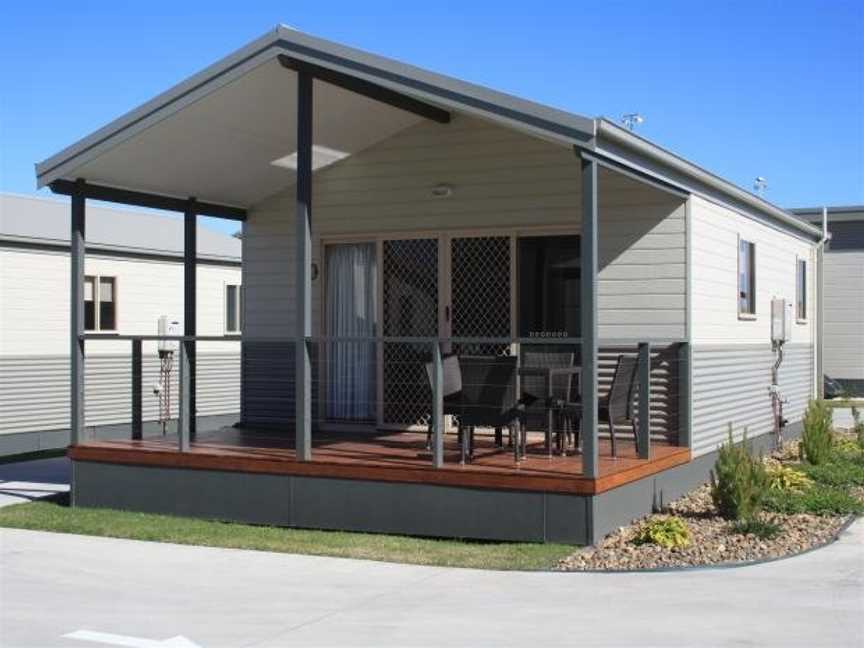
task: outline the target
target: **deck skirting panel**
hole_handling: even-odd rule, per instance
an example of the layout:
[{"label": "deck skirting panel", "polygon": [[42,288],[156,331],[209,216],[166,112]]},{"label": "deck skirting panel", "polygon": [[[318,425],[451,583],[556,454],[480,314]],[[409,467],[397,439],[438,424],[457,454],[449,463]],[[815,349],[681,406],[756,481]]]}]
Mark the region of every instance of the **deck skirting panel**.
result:
[{"label": "deck skirting panel", "polygon": [[76,506],[97,507],[291,527],[491,540],[585,544],[588,539],[587,516],[590,497],[537,492],[495,490],[425,484],[350,480],[329,478],[111,464],[97,462],[73,461],[73,501]]}]

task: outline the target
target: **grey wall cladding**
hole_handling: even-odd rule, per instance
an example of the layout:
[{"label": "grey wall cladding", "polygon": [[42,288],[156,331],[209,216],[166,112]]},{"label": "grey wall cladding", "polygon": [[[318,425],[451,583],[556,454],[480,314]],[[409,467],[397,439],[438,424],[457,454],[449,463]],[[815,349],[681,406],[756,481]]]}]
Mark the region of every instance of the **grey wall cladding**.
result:
[{"label": "grey wall cladding", "polygon": [[[244,341],[242,344],[241,359],[242,373],[241,420],[244,425],[264,427],[293,427],[295,412],[295,394],[296,376],[294,342],[288,341]],[[312,362],[312,407],[313,419],[317,419],[318,405],[318,371],[317,346],[313,345]]]}]

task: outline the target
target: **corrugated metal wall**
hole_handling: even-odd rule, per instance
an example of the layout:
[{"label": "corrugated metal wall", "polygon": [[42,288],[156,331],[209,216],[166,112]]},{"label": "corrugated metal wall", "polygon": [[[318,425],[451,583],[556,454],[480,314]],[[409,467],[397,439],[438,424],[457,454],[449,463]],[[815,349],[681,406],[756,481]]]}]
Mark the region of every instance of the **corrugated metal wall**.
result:
[{"label": "corrugated metal wall", "polygon": [[[294,423],[295,403],[295,376],[294,343],[281,341],[244,341],[242,356],[243,387],[242,402],[242,421],[249,426],[267,426],[292,427]],[[665,346],[652,349],[651,408],[652,434],[654,438],[677,442],[680,422],[680,344]],[[636,346],[604,346],[600,348],[598,374],[601,397],[608,393],[619,354],[636,354]],[[313,418],[317,421],[320,410],[318,360],[313,346],[312,363],[312,402]],[[431,392],[428,399],[431,405]],[[603,425],[601,433],[606,432]]]},{"label": "corrugated metal wall", "polygon": [[[771,370],[775,357],[769,344],[693,345],[693,430],[692,434],[693,452],[696,456],[714,451],[727,438],[728,424],[732,424],[736,439],[740,439],[745,426],[750,438],[773,432],[773,424],[770,393]],[[779,382],[782,394],[789,402],[784,405],[784,416],[792,422],[799,421],[813,392],[813,346],[805,344],[791,344],[784,350],[784,360],[779,373]]]},{"label": "corrugated metal wall", "polygon": [[[68,356],[0,356],[0,434],[6,434],[69,428],[69,361]],[[87,426],[126,423],[131,419],[131,363],[129,354],[89,355],[86,362],[86,422]],[[240,411],[240,354],[204,352],[199,350],[197,380],[198,415],[232,414]],[[145,421],[158,420],[158,402],[152,391],[153,384],[158,380],[159,360],[155,354],[145,354],[143,361],[143,416]],[[178,374],[175,368],[172,378],[172,401],[177,404]]]}]

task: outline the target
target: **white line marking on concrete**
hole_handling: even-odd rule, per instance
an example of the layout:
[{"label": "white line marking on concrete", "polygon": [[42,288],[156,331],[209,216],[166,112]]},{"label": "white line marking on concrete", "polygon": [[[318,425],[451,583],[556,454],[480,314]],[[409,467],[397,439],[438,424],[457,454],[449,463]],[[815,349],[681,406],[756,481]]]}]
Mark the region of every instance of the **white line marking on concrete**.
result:
[{"label": "white line marking on concrete", "polygon": [[181,634],[164,640],[157,640],[86,630],[82,629],[62,635],[67,638],[129,648],[202,648]]}]

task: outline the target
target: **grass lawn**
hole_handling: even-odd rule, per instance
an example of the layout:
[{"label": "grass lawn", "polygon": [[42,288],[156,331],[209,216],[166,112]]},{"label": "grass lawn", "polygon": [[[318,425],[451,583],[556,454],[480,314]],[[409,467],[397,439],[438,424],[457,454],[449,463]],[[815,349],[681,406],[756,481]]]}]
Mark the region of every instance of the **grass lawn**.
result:
[{"label": "grass lawn", "polygon": [[278,528],[104,509],[74,508],[55,502],[42,501],[18,504],[0,509],[0,527],[4,527],[171,543],[325,556],[366,559],[413,564],[507,570],[534,570],[553,568],[558,560],[572,553],[574,548],[568,545],[422,539],[402,536]]}]

